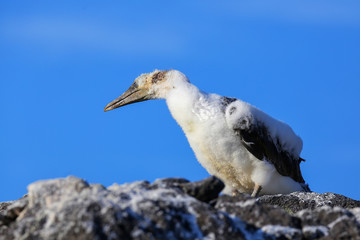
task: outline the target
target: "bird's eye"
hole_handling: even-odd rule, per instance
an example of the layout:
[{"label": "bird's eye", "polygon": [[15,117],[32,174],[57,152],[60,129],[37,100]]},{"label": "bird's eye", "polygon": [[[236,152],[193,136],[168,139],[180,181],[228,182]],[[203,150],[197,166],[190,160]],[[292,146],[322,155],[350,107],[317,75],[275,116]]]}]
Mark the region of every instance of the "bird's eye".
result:
[{"label": "bird's eye", "polygon": [[138,83],[136,81],[132,83],[134,84],[131,85],[131,88],[136,89],[138,88]]}]

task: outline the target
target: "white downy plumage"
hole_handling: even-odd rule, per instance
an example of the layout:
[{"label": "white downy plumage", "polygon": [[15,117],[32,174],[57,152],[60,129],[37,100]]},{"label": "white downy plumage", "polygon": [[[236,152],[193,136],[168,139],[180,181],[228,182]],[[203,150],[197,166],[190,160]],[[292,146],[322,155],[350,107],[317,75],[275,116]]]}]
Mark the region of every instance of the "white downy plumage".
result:
[{"label": "white downy plumage", "polygon": [[[164,71],[155,70],[154,72],[140,75],[131,87],[122,95],[107,105],[105,111],[111,110],[132,103],[152,99],[165,99],[172,115],[182,128],[198,160],[209,173],[218,177],[225,182],[226,187],[224,193],[230,193],[243,192],[263,195],[267,194],[288,193],[296,191],[305,191],[309,190],[303,179],[299,168],[302,145],[302,141],[288,125],[269,116],[260,110],[247,103],[236,99],[223,97],[216,94],[208,94],[201,91],[189,81],[185,75],[176,70]],[[257,186],[261,188],[255,190]]]}]

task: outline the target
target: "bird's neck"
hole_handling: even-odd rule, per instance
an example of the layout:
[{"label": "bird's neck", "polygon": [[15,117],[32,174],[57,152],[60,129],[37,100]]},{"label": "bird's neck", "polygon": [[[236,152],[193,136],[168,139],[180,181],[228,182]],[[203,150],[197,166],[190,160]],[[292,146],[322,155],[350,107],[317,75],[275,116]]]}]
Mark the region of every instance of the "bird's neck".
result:
[{"label": "bird's neck", "polygon": [[173,117],[186,133],[191,132],[194,124],[198,119],[194,111],[194,107],[199,100],[207,95],[207,94],[201,91],[195,86],[188,82],[187,82],[179,86],[175,86],[167,96],[166,101],[169,109]]}]

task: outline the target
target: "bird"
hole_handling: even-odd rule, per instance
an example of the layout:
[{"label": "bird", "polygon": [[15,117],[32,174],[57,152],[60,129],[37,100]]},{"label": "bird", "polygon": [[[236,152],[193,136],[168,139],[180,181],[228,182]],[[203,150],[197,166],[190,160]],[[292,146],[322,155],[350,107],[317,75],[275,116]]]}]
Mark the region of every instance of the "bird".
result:
[{"label": "bird", "polygon": [[223,193],[236,196],[241,193],[247,193],[254,197],[275,194],[285,194],[298,191],[310,192],[310,187],[305,182],[300,169],[300,163],[305,160],[300,157],[303,145],[302,139],[296,135],[289,125],[270,116],[256,107],[239,99],[222,96],[202,91],[190,82],[186,75],[177,70],[156,70],[150,73],[145,73],[138,76],[129,88],[119,97],[107,104],[103,111],[109,111],[126,105],[153,99],[165,99],[171,114],[183,130],[194,153],[199,163],[206,169],[208,173],[217,177],[224,182],[225,186]]}]

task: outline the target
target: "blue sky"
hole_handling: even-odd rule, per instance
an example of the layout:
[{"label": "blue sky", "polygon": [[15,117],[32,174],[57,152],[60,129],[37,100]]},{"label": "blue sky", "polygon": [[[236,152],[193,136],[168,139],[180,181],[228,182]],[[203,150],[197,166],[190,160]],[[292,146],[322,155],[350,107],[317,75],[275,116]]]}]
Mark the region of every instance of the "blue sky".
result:
[{"label": "blue sky", "polygon": [[197,161],[181,129],[171,117],[163,100],[144,102],[104,113],[103,107],[127,89],[138,75],[158,69],[177,69],[185,73],[194,84],[205,91],[242,99],[255,105],[271,115],[288,123],[304,140],[302,171],[305,179],[315,192],[334,192],[360,200],[358,184],[360,165],[359,153],[360,143],[360,109],[360,1],[307,0],[229,1],[39,1],[0,1],[0,201],[14,200],[25,194],[27,185],[34,181],[71,175],[108,186],[115,182],[119,183],[168,177],[182,177],[191,180],[199,180],[209,175]]}]

